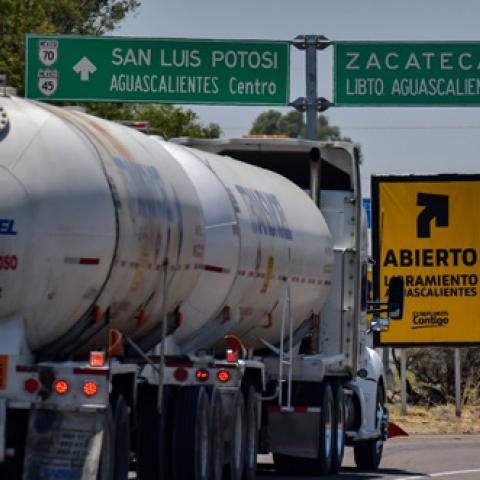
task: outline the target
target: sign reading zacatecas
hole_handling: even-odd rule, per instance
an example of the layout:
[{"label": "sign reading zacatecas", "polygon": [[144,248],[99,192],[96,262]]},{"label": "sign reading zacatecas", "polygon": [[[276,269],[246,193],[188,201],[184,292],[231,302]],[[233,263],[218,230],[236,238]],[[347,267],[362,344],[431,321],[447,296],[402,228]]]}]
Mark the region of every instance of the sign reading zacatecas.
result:
[{"label": "sign reading zacatecas", "polygon": [[380,334],[380,345],[400,345],[471,344],[480,342],[480,319],[478,314],[480,307],[480,237],[478,231],[480,216],[477,207],[480,203],[480,175],[433,175],[429,176],[382,176],[372,178],[373,249],[377,262],[374,269],[374,282],[377,298],[386,298],[389,279],[393,276],[402,276],[405,283],[405,311],[403,321],[391,322],[389,331]]},{"label": "sign reading zacatecas", "polygon": [[98,101],[227,104],[252,105],[287,105],[289,100],[289,42],[236,40],[205,40],[59,36],[46,36],[28,35],[26,39],[26,97],[43,100],[73,100]]},{"label": "sign reading zacatecas", "polygon": [[480,42],[337,42],[335,46],[334,61],[334,94],[336,106],[464,106],[480,105]]}]

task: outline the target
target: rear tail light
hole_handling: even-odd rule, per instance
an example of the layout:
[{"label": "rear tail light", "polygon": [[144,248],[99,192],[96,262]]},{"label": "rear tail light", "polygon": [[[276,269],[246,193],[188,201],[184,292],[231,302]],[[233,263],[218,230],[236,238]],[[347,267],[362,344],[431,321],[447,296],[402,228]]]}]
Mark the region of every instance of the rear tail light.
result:
[{"label": "rear tail light", "polygon": [[209,377],[209,374],[208,370],[204,369],[198,369],[195,374],[197,379],[198,380],[202,382],[207,381]]},{"label": "rear tail light", "polygon": [[182,382],[186,380],[188,376],[188,371],[184,368],[180,368],[177,368],[174,373],[174,376],[177,381],[182,381]]},{"label": "rear tail light", "polygon": [[98,391],[98,387],[95,381],[86,381],[83,386],[83,390],[84,394],[88,397],[92,397],[96,395]]},{"label": "rear tail light", "polygon": [[61,380],[57,380],[54,384],[54,388],[55,392],[59,395],[65,395],[69,390],[69,385],[67,381],[62,379]]},{"label": "rear tail light", "polygon": [[106,357],[105,352],[101,351],[92,351],[91,350],[90,355],[89,363],[91,367],[104,367],[105,365],[105,361]]},{"label": "rear tail light", "polygon": [[222,383],[226,383],[230,380],[231,376],[229,371],[222,369],[217,372],[217,379]]},{"label": "rear tail light", "polygon": [[26,380],[24,384],[24,387],[27,392],[31,394],[35,393],[39,388],[39,383],[37,379],[33,378],[30,378]]},{"label": "rear tail light", "polygon": [[237,352],[229,349],[228,351],[227,349],[227,354],[226,359],[227,357],[227,362],[232,363],[234,363],[238,361],[238,356]]}]

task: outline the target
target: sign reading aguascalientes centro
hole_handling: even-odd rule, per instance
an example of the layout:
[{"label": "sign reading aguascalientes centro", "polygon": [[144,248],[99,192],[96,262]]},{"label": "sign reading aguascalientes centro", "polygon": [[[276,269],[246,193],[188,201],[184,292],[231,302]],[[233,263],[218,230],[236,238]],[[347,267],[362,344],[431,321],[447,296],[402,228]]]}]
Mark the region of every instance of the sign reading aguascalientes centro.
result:
[{"label": "sign reading aguascalientes centro", "polygon": [[26,97],[43,100],[119,101],[178,103],[232,104],[247,105],[287,105],[289,100],[289,42],[271,41],[162,39],[103,37],[26,35]]},{"label": "sign reading aguascalientes centro", "polygon": [[480,105],[480,42],[339,42],[335,44],[334,63],[334,94],[336,106],[469,106]]},{"label": "sign reading aguascalientes centro", "polygon": [[480,343],[480,235],[478,226],[480,222],[480,175],[444,175],[372,176],[373,252],[377,261],[374,267],[374,282],[376,298],[386,298],[389,279],[393,276],[402,276],[405,284],[405,306],[403,320],[391,322],[389,331],[380,333],[380,345],[411,345],[466,344]]}]

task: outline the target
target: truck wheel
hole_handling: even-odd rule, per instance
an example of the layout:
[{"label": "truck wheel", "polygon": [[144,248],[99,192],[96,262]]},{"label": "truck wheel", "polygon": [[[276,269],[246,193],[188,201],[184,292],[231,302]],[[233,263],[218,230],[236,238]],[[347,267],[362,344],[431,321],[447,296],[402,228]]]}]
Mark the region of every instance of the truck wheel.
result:
[{"label": "truck wheel", "polygon": [[222,398],[219,390],[213,389],[211,393],[210,402],[210,421],[211,443],[211,453],[210,476],[210,480],[222,480],[225,455],[224,428],[224,412]]},{"label": "truck wheel", "polygon": [[172,404],[174,397],[173,393],[168,387],[164,387],[162,410],[163,414],[159,414],[157,408],[158,386],[144,384],[139,386],[138,391],[138,409],[137,414],[138,418],[137,437],[137,474],[139,480],[171,480],[171,465],[170,461],[171,457],[171,452],[170,448],[171,440]]},{"label": "truck wheel", "polygon": [[325,382],[322,389],[320,420],[320,434],[319,451],[316,463],[315,474],[320,475],[327,475],[331,469],[334,446],[333,447],[334,416],[335,408],[332,390],[330,384]]},{"label": "truck wheel", "polygon": [[209,405],[208,394],[204,387],[185,386],[178,390],[175,406],[173,440],[173,479],[178,480],[209,480],[210,452]]},{"label": "truck wheel", "polygon": [[[354,445],[354,459],[356,464],[359,469],[364,470],[373,471],[377,470],[382,458],[383,450],[383,437],[359,442]],[[385,409],[384,405],[385,399],[384,389],[380,386],[377,389],[376,429],[380,426]]]},{"label": "truck wheel", "polygon": [[25,444],[27,435],[28,415],[28,411],[18,410],[9,410],[7,413],[6,447],[14,450],[15,454],[13,458],[9,457],[6,458],[4,463],[0,463],[0,479],[16,480],[20,480],[24,477],[22,476],[25,448]]},{"label": "truck wheel", "polygon": [[245,447],[244,469],[243,478],[245,480],[255,480],[257,463],[258,443],[258,421],[259,415],[258,398],[258,394],[256,390],[253,386],[250,386],[245,393],[246,427],[245,438],[246,436]]},{"label": "truck wheel", "polygon": [[301,463],[303,459],[287,455],[277,454],[273,454],[274,459],[274,463],[277,473],[281,475],[292,475],[297,473],[299,474],[303,473],[303,469],[301,465],[299,470],[299,462]]},{"label": "truck wheel", "polygon": [[98,470],[97,475],[97,480],[113,480],[114,466],[114,454],[115,450],[114,439],[114,424],[112,410],[110,406],[105,411],[103,420],[104,424],[103,429],[102,445]]},{"label": "truck wheel", "polygon": [[333,393],[335,409],[333,436],[333,452],[330,472],[335,474],[339,472],[343,461],[345,442],[345,399],[343,389],[341,385],[335,384],[333,387]]},{"label": "truck wheel", "polygon": [[115,464],[114,469],[114,480],[128,480],[130,461],[130,430],[129,409],[123,395],[118,395],[113,403],[114,433],[114,442],[115,446],[114,451]]},{"label": "truck wheel", "polygon": [[241,391],[237,391],[232,406],[232,410],[230,419],[229,440],[229,462],[225,469],[224,476],[226,480],[242,480],[245,458],[245,406],[243,396]]}]

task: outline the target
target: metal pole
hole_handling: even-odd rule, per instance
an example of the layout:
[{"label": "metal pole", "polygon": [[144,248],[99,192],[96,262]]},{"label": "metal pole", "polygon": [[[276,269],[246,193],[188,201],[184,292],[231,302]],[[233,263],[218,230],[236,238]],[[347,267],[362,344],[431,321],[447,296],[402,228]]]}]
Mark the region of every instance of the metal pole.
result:
[{"label": "metal pole", "polygon": [[401,366],[400,370],[401,388],[401,402],[402,404],[401,411],[403,415],[407,415],[407,403],[406,380],[406,366],[407,360],[406,349],[402,348],[401,350]]},{"label": "metal pole", "polygon": [[317,140],[317,39],[317,35],[306,35],[305,38],[306,60],[306,115],[307,139],[312,140]]},{"label": "metal pole", "polygon": [[455,386],[455,393],[456,415],[457,417],[461,417],[461,357],[459,348],[454,348],[454,364]]},{"label": "metal pole", "polygon": [[383,362],[387,383],[387,387],[391,387],[391,374],[389,356],[389,347],[383,347]]}]

